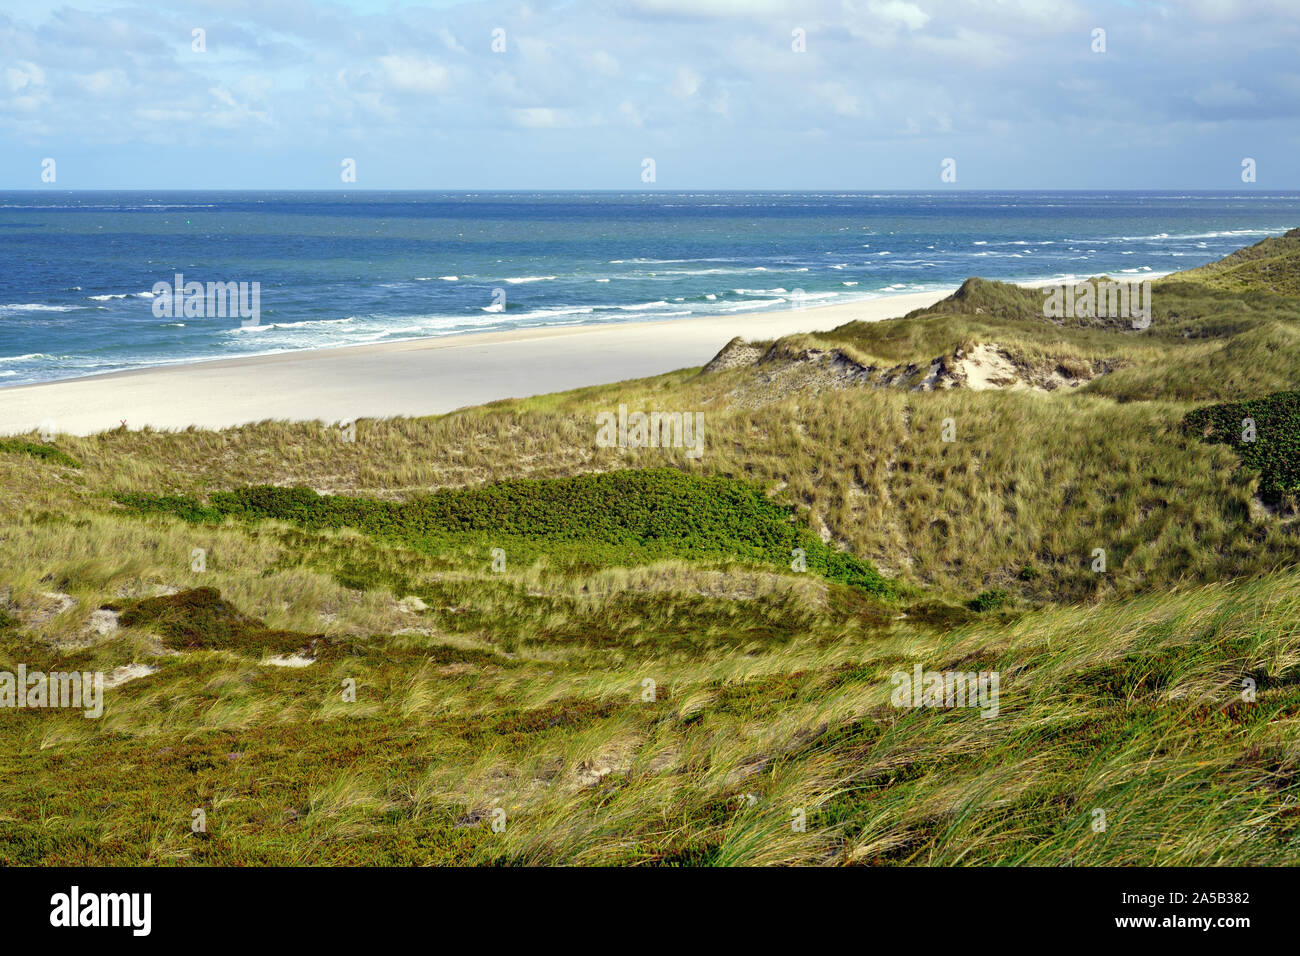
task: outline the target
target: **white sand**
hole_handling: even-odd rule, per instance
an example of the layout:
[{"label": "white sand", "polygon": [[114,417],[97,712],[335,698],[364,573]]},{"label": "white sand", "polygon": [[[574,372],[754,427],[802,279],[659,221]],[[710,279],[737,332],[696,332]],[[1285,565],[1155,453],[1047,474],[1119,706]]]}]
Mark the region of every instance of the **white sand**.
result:
[{"label": "white sand", "polygon": [[874,321],[898,316],[936,302],[952,291],[900,295],[805,310],[615,325],[518,330],[439,337],[395,343],[296,352],[170,366],[0,389],[0,434],[22,434],[47,426],[57,433],[84,435],[119,427],[168,429],[229,427],[267,419],[336,422],[356,419],[437,414],[505,398],[522,397],[655,375],[705,364],[734,336],[760,341],[798,332],[826,330],[853,320]]},{"label": "white sand", "polygon": [[103,684],[104,689],[112,689],[134,680],[148,676],[158,669],[154,666],[143,664],[128,664],[116,668],[107,675]]},{"label": "white sand", "polygon": [[300,668],[309,666],[315,663],[314,659],[295,654],[271,657],[261,663],[265,665],[272,666],[295,668]]}]

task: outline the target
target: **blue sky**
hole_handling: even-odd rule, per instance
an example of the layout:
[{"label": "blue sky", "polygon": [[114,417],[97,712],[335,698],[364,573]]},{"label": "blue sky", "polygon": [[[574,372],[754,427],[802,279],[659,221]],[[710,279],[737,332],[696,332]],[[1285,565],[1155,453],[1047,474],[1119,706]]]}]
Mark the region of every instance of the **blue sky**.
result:
[{"label": "blue sky", "polygon": [[[883,189],[1186,188],[1275,190],[1300,188],[1300,0],[599,0],[405,3],[382,0],[228,0],[206,3],[20,2],[0,17],[0,188],[543,189]],[[1240,165],[1247,156],[1257,161],[1257,182],[1243,184]],[[343,159],[356,162],[356,184],[340,180]],[[955,159],[956,182],[941,182],[942,162]],[[55,159],[55,183],[40,180],[46,158]],[[655,182],[641,179],[645,158],[655,160]],[[192,49],[195,29],[205,30],[206,52]],[[493,30],[504,30],[505,51],[493,52]],[[1095,52],[1097,29],[1105,30],[1105,52]]]}]

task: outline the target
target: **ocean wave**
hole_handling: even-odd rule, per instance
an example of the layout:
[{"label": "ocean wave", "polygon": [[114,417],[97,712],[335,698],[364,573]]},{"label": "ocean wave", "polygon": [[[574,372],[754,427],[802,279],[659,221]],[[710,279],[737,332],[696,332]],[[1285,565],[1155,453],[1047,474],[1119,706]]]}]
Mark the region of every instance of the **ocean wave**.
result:
[{"label": "ocean wave", "polygon": [[[663,300],[653,302],[630,305],[620,305],[615,308],[624,311],[641,311],[650,309],[667,307],[668,303]],[[610,308],[606,306],[603,308]]]},{"label": "ocean wave", "polygon": [[508,316],[511,320],[516,321],[537,318],[547,318],[570,315],[583,315],[595,313],[595,307],[574,307],[572,308],[542,309]]},{"label": "ocean wave", "polygon": [[1280,226],[1276,228],[1264,229],[1248,229],[1226,230],[1196,233],[1185,233],[1177,234],[1161,233],[1145,235],[1128,236],[1128,235],[1065,239],[1061,241],[1085,244],[1096,243],[1177,241],[1209,239],[1235,239],[1254,236],[1267,236],[1285,232],[1288,227]]},{"label": "ocean wave", "polygon": [[553,276],[534,276],[508,277],[503,280],[507,283],[514,284],[518,284],[545,281],[553,281],[558,277]]},{"label": "ocean wave", "polygon": [[768,307],[776,305],[786,304],[788,300],[780,298],[765,300],[756,300],[747,302],[728,308],[719,309],[720,312],[729,313]]},{"label": "ocean wave", "polygon": [[[708,275],[739,275],[756,272],[766,272],[771,271],[769,267],[761,266],[754,267],[732,268],[720,268],[673,270],[660,270],[650,275],[661,276],[685,276]],[[632,275],[632,277],[618,277],[621,278],[641,278]]]},{"label": "ocean wave", "polygon": [[105,301],[132,298],[136,298],[151,299],[157,297],[153,291],[143,291],[134,293],[104,294],[87,296],[88,299],[94,301]]},{"label": "ocean wave", "polygon": [[701,258],[690,258],[668,259],[642,258],[623,259],[609,260],[607,264],[679,264],[693,262],[728,262],[741,261],[733,257],[705,257]]},{"label": "ocean wave", "polygon": [[255,325],[241,325],[222,330],[222,334],[233,334],[254,333],[293,328],[307,328],[323,326],[333,326],[356,322],[356,315],[342,318],[304,320],[289,322],[260,322]]},{"label": "ocean wave", "polygon": [[85,210],[89,209],[127,211],[142,211],[199,208],[216,208],[216,204],[94,204],[90,203],[80,204],[55,204],[51,203],[15,204],[0,204],[0,208],[7,209],[46,210]]}]

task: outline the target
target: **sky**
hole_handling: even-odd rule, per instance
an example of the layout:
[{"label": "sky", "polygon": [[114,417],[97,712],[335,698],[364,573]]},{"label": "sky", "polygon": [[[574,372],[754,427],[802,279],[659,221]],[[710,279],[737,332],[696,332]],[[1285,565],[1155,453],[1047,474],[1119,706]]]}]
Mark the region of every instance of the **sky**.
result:
[{"label": "sky", "polygon": [[[482,0],[475,2],[356,0],[221,0],[217,3],[6,0],[0,15],[0,188],[7,189],[924,189],[1211,189],[1276,191],[1300,187],[1300,0]],[[1246,159],[1253,160],[1255,182],[1242,182]]]}]

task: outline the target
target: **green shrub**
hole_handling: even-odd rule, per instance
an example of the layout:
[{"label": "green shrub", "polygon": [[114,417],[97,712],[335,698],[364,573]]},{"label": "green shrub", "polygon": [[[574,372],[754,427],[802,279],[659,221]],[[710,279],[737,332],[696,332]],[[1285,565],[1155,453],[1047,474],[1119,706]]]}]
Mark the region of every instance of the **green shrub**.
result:
[{"label": "green shrub", "polygon": [[869,562],[827,546],[804,522],[797,521],[792,507],[774,502],[756,485],[720,476],[697,476],[673,469],[588,474],[560,479],[518,479],[475,488],[445,490],[399,502],[348,496],[321,496],[311,489],[258,486],[213,493],[207,506],[192,498],[134,493],[118,495],[116,500],[137,512],[171,514],[192,522],[214,522],[230,517],[251,521],[277,519],[315,530],[350,528],[431,551],[457,541],[489,539],[591,546],[606,559],[673,557],[731,559],[790,567],[795,549],[803,549],[808,571],[885,597],[894,590]]},{"label": "green shrub", "polygon": [[316,649],[321,641],[320,636],[266,628],[261,621],[244,614],[222,598],[218,589],[203,587],[164,596],[126,601],[107,605],[109,609],[121,612],[119,623],[125,627],[145,627],[160,634],[166,646],[178,650],[229,650],[237,652],[289,652]]},{"label": "green shrub", "polygon": [[982,612],[999,609],[1009,603],[1010,595],[1003,589],[991,589],[983,592],[967,603],[967,607],[976,612]]},{"label": "green shrub", "polygon": [[[1213,405],[1191,411],[1182,421],[1185,431],[1206,441],[1230,445],[1239,455],[1244,465],[1260,474],[1260,495],[1267,503],[1278,504],[1284,495],[1300,492],[1300,391],[1277,392],[1256,400]],[[1248,429],[1247,418],[1254,423],[1253,437]]]},{"label": "green shrub", "polygon": [[34,443],[23,439],[11,438],[0,440],[0,452],[19,453],[28,455],[48,462],[73,468],[81,468],[80,462],[56,447],[50,445]]}]

